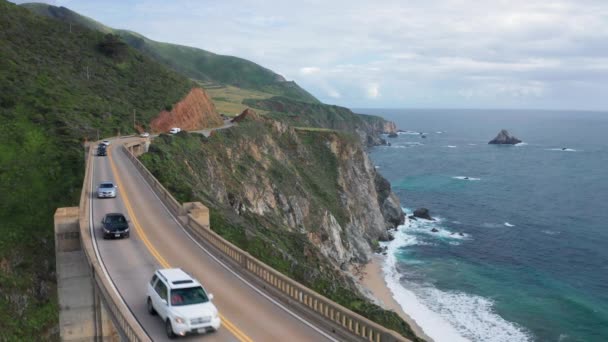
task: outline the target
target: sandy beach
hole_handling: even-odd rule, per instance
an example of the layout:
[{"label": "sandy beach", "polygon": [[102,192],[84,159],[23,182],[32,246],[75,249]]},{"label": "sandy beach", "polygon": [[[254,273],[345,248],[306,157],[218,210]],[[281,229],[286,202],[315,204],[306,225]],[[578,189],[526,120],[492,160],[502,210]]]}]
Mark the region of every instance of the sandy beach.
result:
[{"label": "sandy beach", "polygon": [[374,254],[372,257],[372,261],[366,265],[361,269],[359,278],[362,285],[367,289],[372,292],[373,296],[378,300],[380,305],[385,309],[393,311],[403,318],[412,328],[416,334],[418,336],[428,341],[434,341],[429,337],[428,337],[410,316],[406,314],[398,303],[394,299],[390,290],[387,286],[383,276],[382,265],[384,257],[379,255]]}]

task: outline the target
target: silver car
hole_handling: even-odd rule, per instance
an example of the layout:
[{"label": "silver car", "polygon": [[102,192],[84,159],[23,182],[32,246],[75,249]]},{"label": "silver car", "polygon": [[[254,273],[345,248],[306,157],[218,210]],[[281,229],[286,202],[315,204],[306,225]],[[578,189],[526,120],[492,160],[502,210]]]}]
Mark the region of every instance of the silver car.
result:
[{"label": "silver car", "polygon": [[100,198],[115,198],[117,193],[116,188],[117,190],[117,187],[114,183],[110,182],[104,182],[100,183],[97,189],[97,197]]}]

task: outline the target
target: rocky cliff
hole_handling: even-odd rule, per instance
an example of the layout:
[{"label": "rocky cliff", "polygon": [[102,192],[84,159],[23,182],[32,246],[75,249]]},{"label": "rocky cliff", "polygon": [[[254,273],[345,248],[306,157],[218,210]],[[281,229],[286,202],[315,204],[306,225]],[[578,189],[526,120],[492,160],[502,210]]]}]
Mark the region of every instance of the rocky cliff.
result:
[{"label": "rocky cliff", "polygon": [[[332,131],[296,129],[282,122],[250,114],[233,129],[214,132],[213,136],[201,143],[192,142],[200,137],[183,137],[191,142],[180,140],[163,140],[153,144],[149,154],[143,157],[145,163],[162,177],[172,170],[179,176],[174,182],[183,182],[178,186],[188,192],[186,196],[200,199],[211,207],[228,209],[233,215],[254,216],[257,221],[276,230],[285,230],[305,235],[321,254],[337,266],[350,262],[368,262],[374,243],[388,237],[387,229],[403,222],[399,201],[390,190],[390,184],[378,174],[361,144],[350,135]],[[164,154],[174,156],[174,166],[160,165],[171,162],[172,158],[163,158]],[[182,143],[189,147],[185,150],[175,145]],[[293,252],[285,249],[286,254]]]},{"label": "rocky cliff", "polygon": [[184,98],[174,105],[170,111],[166,110],[162,111],[158,116],[151,121],[150,125],[153,132],[167,132],[172,127],[179,127],[183,130],[196,130],[206,128],[221,126],[223,123],[221,116],[216,112],[214,104],[204,90],[200,88],[193,88]]},{"label": "rocky cliff", "polygon": [[262,109],[270,113],[267,115],[272,118],[283,122],[295,127],[312,127],[339,130],[356,134],[364,145],[369,146],[383,145],[387,143],[380,136],[381,133],[396,133],[396,128],[394,123],[377,116],[359,114],[353,113],[350,109],[343,107],[318,103],[311,103],[278,96],[267,99],[248,99],[242,102],[252,107]]},{"label": "rocky cliff", "polygon": [[239,118],[236,126],[214,132],[209,138],[196,134],[185,134],[172,137],[162,135],[155,140],[148,152],[141,157],[142,161],[159,180],[181,201],[201,201],[210,208],[211,228],[229,240],[279,271],[354,311],[401,333],[414,341],[419,341],[408,325],[396,313],[383,310],[367,300],[347,271],[350,265],[367,262],[378,241],[388,238],[387,230],[403,222],[404,218],[398,198],[391,192],[390,185],[375,169],[358,137],[350,132],[342,132],[328,129],[293,127],[282,121],[260,116],[248,109]]}]

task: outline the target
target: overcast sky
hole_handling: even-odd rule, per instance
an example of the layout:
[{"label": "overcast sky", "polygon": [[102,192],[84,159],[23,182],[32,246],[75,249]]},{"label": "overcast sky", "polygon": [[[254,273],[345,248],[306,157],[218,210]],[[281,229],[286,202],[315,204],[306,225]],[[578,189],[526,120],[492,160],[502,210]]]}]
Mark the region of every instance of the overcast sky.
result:
[{"label": "overcast sky", "polygon": [[586,109],[608,110],[608,0],[401,0],[393,1],[319,0],[273,0],[257,1],[235,0],[202,1],[122,0],[55,0],[48,3],[69,8],[112,27],[133,30],[155,40],[192,46],[218,53],[243,57],[269,68],[302,86],[324,102],[356,107],[506,108]]}]

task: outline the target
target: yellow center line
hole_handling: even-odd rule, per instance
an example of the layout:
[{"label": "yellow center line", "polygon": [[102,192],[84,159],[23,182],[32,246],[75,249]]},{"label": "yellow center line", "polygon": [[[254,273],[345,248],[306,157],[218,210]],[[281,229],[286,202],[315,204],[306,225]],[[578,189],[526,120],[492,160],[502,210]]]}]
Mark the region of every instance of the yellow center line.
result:
[{"label": "yellow center line", "polygon": [[[152,244],[147,237],[138,221],[122,183],[113,160],[110,148],[108,151],[108,157],[113,174],[117,183],[120,194],[127,210],[128,214],[131,219],[136,232],[139,236],[146,247],[149,251],[163,268],[171,268],[171,266],[156,249]],[[220,313],[220,318],[224,326],[241,342],[253,342],[253,340],[240,330],[224,316]]]}]

